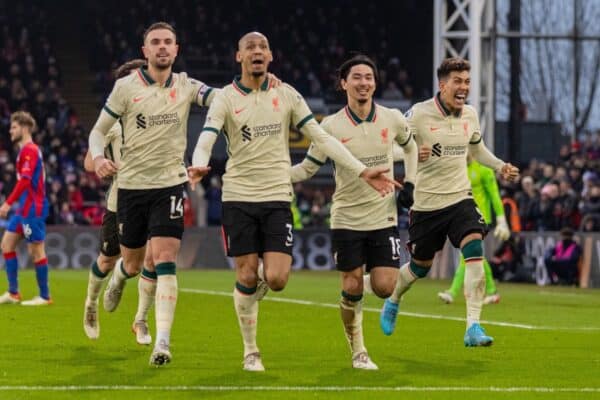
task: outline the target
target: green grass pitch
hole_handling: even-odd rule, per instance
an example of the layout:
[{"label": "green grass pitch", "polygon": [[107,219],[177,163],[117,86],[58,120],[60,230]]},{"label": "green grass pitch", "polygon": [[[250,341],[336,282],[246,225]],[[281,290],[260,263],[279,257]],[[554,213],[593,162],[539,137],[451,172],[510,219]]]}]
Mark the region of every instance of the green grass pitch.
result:
[{"label": "green grass pitch", "polygon": [[[122,303],[114,313],[100,312],[101,335],[98,341],[90,341],[83,333],[82,316],[88,271],[51,271],[50,280],[54,304],[48,307],[0,306],[3,357],[0,363],[0,399],[238,399],[252,397],[259,399],[521,399],[600,399],[600,291],[571,288],[542,288],[531,285],[499,285],[502,303],[485,307],[483,312],[484,326],[496,342],[489,348],[464,348],[462,341],[465,323],[456,319],[465,317],[465,306],[462,298],[452,305],[441,304],[435,294],[449,285],[447,281],[424,280],[416,283],[405,297],[399,318],[396,332],[388,338],[379,330],[378,311],[383,301],[373,296],[366,296],[364,323],[366,345],[372,358],[379,366],[380,371],[356,371],[351,368],[349,349],[345,340],[337,306],[340,289],[339,278],[335,272],[293,272],[287,288],[281,293],[270,293],[260,304],[258,341],[267,371],[263,373],[248,373],[241,370],[242,345],[231,296],[234,280],[233,271],[182,271],[178,274],[180,291],[172,339],[173,362],[162,368],[149,367],[148,362],[151,348],[137,345],[130,330],[137,303],[137,280],[128,282]],[[26,299],[36,294],[34,272],[28,269],[20,274],[21,290]],[[154,334],[154,310],[151,310],[151,327]]]}]

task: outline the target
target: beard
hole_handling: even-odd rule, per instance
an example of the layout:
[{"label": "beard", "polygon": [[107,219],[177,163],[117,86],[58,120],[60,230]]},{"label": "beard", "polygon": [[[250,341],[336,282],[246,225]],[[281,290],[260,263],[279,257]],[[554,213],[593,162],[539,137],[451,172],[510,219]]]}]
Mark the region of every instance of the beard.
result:
[{"label": "beard", "polygon": [[18,135],[17,135],[13,137],[11,137],[11,141],[13,144],[17,144],[21,141],[23,136],[20,134]]},{"label": "beard", "polygon": [[368,99],[358,99],[357,102],[362,105],[362,104],[366,104],[368,101]]},{"label": "beard", "polygon": [[159,70],[165,70],[171,68],[174,62],[175,61],[171,59],[167,59],[167,61],[163,62],[159,62],[157,58],[152,64],[153,67]]},{"label": "beard", "polygon": [[253,71],[252,74],[253,77],[258,78],[263,76],[264,74],[265,76],[265,71]]}]

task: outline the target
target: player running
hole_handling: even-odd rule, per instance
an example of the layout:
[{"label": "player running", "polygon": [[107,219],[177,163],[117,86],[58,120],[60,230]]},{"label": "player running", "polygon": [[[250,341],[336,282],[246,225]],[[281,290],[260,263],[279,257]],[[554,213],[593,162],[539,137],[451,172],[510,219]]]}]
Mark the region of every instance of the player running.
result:
[{"label": "player running", "polygon": [[[111,176],[111,183],[107,195],[107,209],[103,217],[101,232],[101,242],[100,253],[92,265],[88,278],[87,294],[84,309],[83,325],[86,335],[91,339],[98,339],[100,334],[100,328],[98,316],[98,301],[99,293],[106,278],[118,262],[119,268],[123,268],[119,244],[117,222],[117,173]],[[147,322],[147,313],[154,300],[157,276],[152,263],[151,251],[148,244],[146,251],[146,258],[138,284],[138,309],[132,327],[138,344],[149,345],[152,341]],[[120,165],[121,146],[123,138],[121,122],[116,121],[105,138],[106,144],[104,155],[116,165]],[[136,59],[128,62],[120,66],[115,73],[116,79],[120,79],[146,65],[146,61],[142,59]],[[113,311],[118,303],[111,298],[116,291],[105,291],[106,298],[104,303],[106,311]],[[90,172],[94,172],[94,165],[89,150],[85,159],[85,169]]]},{"label": "player running", "polygon": [[108,295],[118,304],[126,279],[136,275],[144,261],[146,241],[151,240],[152,260],[157,274],[156,297],[156,342],[150,357],[150,364],[159,366],[171,361],[170,336],[177,300],[176,260],[183,231],[183,193],[187,175],[183,159],[186,146],[187,124],[191,104],[208,105],[214,90],[203,83],[190,78],[184,73],[172,73],[172,67],[179,49],[174,28],[166,22],[158,22],[151,25],[144,33],[142,49],[148,65],[117,81],[90,135],[89,142],[96,173],[101,177],[111,176],[118,171],[115,163],[104,157],[105,137],[116,121],[120,119],[123,126],[122,154],[118,177],[117,216],[123,266],[115,269],[107,287],[114,295]]},{"label": "player running", "polygon": [[[0,218],[6,218],[13,204],[18,204],[16,211],[9,221],[8,226],[2,237],[1,246],[3,256],[5,260],[9,287],[7,292],[0,296],[0,304],[15,304],[20,303],[26,306],[39,306],[52,304],[48,282],[48,264],[45,249],[46,226],[45,221],[48,215],[48,203],[45,192],[45,173],[42,152],[32,139],[32,134],[36,129],[36,122],[29,112],[17,111],[11,115],[10,133],[11,141],[19,146],[20,150],[16,161],[17,182],[11,193],[6,200],[0,207]],[[24,236],[28,244],[28,251],[35,265],[36,277],[39,289],[39,295],[29,300],[21,302],[21,296],[18,283],[18,262],[16,252],[17,245]]]},{"label": "player running", "polygon": [[[504,210],[497,183],[494,171],[489,168],[483,166],[469,156],[467,157],[468,167],[468,174],[472,189],[474,201],[481,212],[486,224],[490,225],[492,221],[492,207],[496,218],[496,226],[494,230],[494,236],[501,241],[507,240],[510,236],[510,230],[506,221]],[[460,261],[454,276],[451,287],[448,290],[438,293],[438,298],[448,304],[452,303],[454,299],[459,293],[463,285],[465,273],[465,263],[464,258],[461,253]],[[500,302],[500,296],[497,291],[491,268],[486,258],[484,256],[483,261],[485,276],[485,284],[486,295],[483,302],[485,304],[492,304]]]},{"label": "player running", "polygon": [[[363,265],[370,276],[367,284],[372,292],[382,298],[387,298],[392,293],[398,274],[401,247],[397,224],[397,210],[395,198],[392,194],[381,197],[343,167],[336,165],[335,172],[336,187],[331,208],[331,224],[332,248],[337,269],[341,272],[342,286],[340,305],[341,317],[351,352],[353,368],[375,370],[379,368],[370,358],[364,343],[362,327],[363,281]],[[408,208],[412,205],[417,163],[417,147],[405,118],[401,112],[374,103],[373,98],[379,74],[374,62],[366,56],[358,55],[343,63],[338,71],[338,88],[346,93],[347,105],[336,113],[325,118],[321,124],[324,130],[341,142],[355,157],[370,166],[384,166],[393,171],[395,142],[403,147],[405,170],[404,186],[399,195],[402,206]],[[311,178],[327,160],[327,156],[313,144],[302,162],[292,168],[292,183]],[[389,177],[393,179],[393,172],[389,172]]]},{"label": "player running", "polygon": [[468,152],[478,161],[501,173],[505,179],[517,179],[519,169],[495,157],[485,146],[483,142],[476,110],[466,103],[470,82],[470,63],[460,58],[451,58],[443,61],[437,71],[440,91],[430,100],[416,104],[406,113],[418,145],[431,144],[432,157],[418,165],[415,192],[415,201],[410,213],[409,242],[411,260],[400,268],[398,281],[392,295],[386,300],[380,316],[381,328],[386,335],[391,335],[394,330],[401,296],[406,292],[417,279],[425,277],[429,271],[436,251],[441,250],[447,237],[455,247],[460,248],[466,262],[465,281],[465,294],[467,306],[467,329],[463,339],[466,346],[490,346],[494,339],[487,335],[479,323],[484,294],[483,248],[482,243],[485,227],[485,222],[472,197],[472,190],[468,179],[466,158]]},{"label": "player running", "polygon": [[[213,146],[219,133],[223,132],[227,140],[229,157],[223,179],[223,230],[228,255],[234,257],[237,279],[233,294],[235,308],[244,343],[243,369],[250,371],[263,371],[264,367],[256,341],[256,332],[258,313],[258,301],[264,295],[266,286],[276,291],[282,290],[287,283],[291,267],[293,239],[290,203],[293,196],[290,175],[289,128],[292,124],[313,140],[315,144],[339,165],[345,167],[350,175],[356,178],[361,177],[383,195],[394,191],[394,182],[385,175],[389,169],[384,167],[368,168],[352,156],[344,146],[320,128],[301,95],[289,85],[284,84],[277,88],[270,88],[267,70],[273,58],[267,38],[262,33],[252,32],[240,38],[236,59],[241,65],[242,74],[215,96],[193,155],[193,166],[188,168],[191,184],[198,182],[207,166]],[[259,272],[259,257],[263,259],[264,269]]]}]

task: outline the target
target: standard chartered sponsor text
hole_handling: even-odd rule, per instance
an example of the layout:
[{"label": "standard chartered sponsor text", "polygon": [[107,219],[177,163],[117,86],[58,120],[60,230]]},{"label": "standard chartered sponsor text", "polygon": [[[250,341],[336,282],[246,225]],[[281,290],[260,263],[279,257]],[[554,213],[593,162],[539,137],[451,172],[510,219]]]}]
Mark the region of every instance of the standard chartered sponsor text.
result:
[{"label": "standard chartered sponsor text", "polygon": [[382,154],[380,155],[371,156],[365,157],[359,158],[359,159],[362,163],[368,167],[371,167],[379,165],[387,164],[388,162],[388,155],[386,154]]},{"label": "standard chartered sponsor text", "polygon": [[263,136],[269,136],[276,135],[280,133],[281,133],[281,128],[282,124],[280,123],[274,123],[272,124],[255,126],[252,128],[253,134],[255,138]]},{"label": "standard chartered sponsor text", "polygon": [[156,126],[172,124],[176,124],[180,123],[180,119],[177,112],[162,114],[155,115],[151,115],[148,117],[149,121],[149,126]]},{"label": "standard chartered sponsor text", "polygon": [[443,147],[443,155],[446,156],[457,156],[464,155],[466,152],[466,145],[448,145]]}]

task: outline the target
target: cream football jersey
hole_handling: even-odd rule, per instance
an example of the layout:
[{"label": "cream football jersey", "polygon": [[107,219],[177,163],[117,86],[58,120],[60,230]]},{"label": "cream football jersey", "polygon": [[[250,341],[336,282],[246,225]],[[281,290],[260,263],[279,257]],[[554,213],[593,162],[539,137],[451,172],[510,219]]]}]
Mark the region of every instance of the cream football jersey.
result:
[{"label": "cream football jersey", "polygon": [[214,95],[215,91],[203,83],[188,77],[186,73],[172,73],[163,86],[158,85],[148,74],[145,66],[133,73],[117,81],[103,109],[115,118],[120,118],[123,126],[121,160],[117,187],[127,189],[146,189],[170,187],[188,181],[183,159],[187,140],[187,124],[191,104],[196,103],[201,106],[208,105]]},{"label": "cream football jersey", "polygon": [[[411,140],[412,134],[405,118],[400,111],[373,104],[372,111],[363,121],[347,106],[336,113],[325,118],[321,124],[324,130],[341,142],[357,158],[369,167],[384,166],[390,169],[388,176],[393,180],[394,143],[404,146]],[[397,214],[394,194],[382,197],[367,184],[344,168],[336,166],[335,171],[336,186],[331,211],[331,229],[348,229],[362,231],[381,229],[397,225]],[[328,157],[312,144],[305,158],[319,165],[323,165]]]}]

